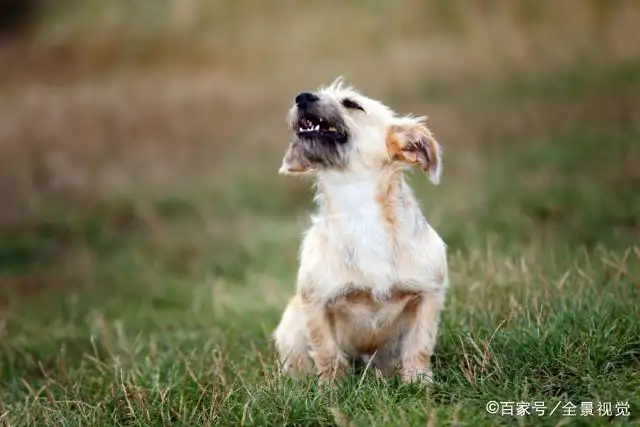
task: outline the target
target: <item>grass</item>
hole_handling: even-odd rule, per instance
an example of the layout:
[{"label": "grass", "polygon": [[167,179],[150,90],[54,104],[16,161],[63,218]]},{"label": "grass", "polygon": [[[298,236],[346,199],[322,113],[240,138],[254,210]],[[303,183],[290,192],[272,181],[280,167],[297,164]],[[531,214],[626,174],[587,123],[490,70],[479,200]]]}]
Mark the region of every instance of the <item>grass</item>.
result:
[{"label": "grass", "polygon": [[[419,425],[434,417],[439,421],[461,420],[467,425],[509,425],[515,418],[488,415],[484,408],[489,400],[556,403],[598,401],[630,402],[633,420],[638,421],[640,378],[640,308],[637,283],[640,250],[636,247],[619,252],[600,247],[594,250],[550,253],[532,245],[505,252],[495,240],[489,247],[451,253],[452,287],[434,361],[436,386],[429,392],[417,386],[402,386],[393,381],[378,381],[366,372],[356,373],[335,389],[319,389],[315,380],[292,381],[277,375],[268,334],[278,319],[286,287],[278,285],[294,272],[282,272],[276,277],[243,278],[232,265],[210,265],[212,272],[200,280],[190,280],[162,264],[124,250],[106,257],[93,280],[101,285],[55,298],[32,297],[6,320],[1,358],[3,385],[0,395],[6,423],[16,425],[176,424],[267,425],[333,425],[343,418],[356,425]],[[279,272],[272,259],[262,260],[273,267],[262,269],[252,254],[242,264],[267,273]],[[563,418],[560,412],[552,417],[528,416],[526,422],[552,426]],[[282,247],[269,251],[265,235],[259,257],[277,257]],[[610,425],[607,416],[582,419],[590,425]]]},{"label": "grass", "polygon": [[[8,118],[0,126],[0,195],[4,203],[0,219],[0,425],[336,425],[340,426],[455,425],[640,425],[640,203],[638,165],[640,73],[634,36],[639,10],[632,2],[591,2],[585,8],[535,6],[530,2],[500,3],[501,8],[461,7],[457,2],[403,3],[404,7],[358,4],[297,10],[279,4],[265,14],[249,1],[209,6],[194,0],[172,15],[164,5],[151,14],[143,3],[76,2],[77,8],[52,10],[29,44],[17,40],[12,63],[0,68],[0,116]],[[321,388],[314,379],[292,380],[278,375],[270,336],[293,289],[299,244],[311,204],[310,183],[275,177],[287,138],[282,122],[292,92],[339,74],[401,111],[425,112],[446,153],[443,185],[433,188],[418,173],[410,178],[427,216],[449,245],[451,284],[434,359],[435,385],[430,389],[377,380],[361,366],[335,388]],[[546,415],[504,416],[487,413],[487,402],[544,402]],[[329,34],[315,21],[349,23],[342,34]],[[581,403],[593,402],[594,416],[580,416]],[[612,402],[612,415],[598,414],[598,402]],[[629,403],[630,417],[616,416],[616,405]],[[283,36],[279,22],[292,22],[292,36]],[[564,414],[567,401],[577,405],[575,418]],[[380,35],[381,12],[388,32]]]}]

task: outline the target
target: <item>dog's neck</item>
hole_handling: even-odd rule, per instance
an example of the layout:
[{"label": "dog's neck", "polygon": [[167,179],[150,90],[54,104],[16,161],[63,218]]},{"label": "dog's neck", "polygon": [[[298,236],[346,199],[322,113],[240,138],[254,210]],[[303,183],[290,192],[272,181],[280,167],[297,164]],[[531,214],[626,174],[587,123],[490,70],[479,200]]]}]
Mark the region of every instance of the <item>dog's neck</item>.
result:
[{"label": "dog's neck", "polygon": [[387,168],[374,171],[323,172],[317,176],[316,187],[317,187],[316,202],[318,206],[318,213],[325,219],[329,220],[341,217],[360,217],[370,215],[380,215],[389,206],[393,205],[397,206],[401,199],[407,200],[412,198],[401,169],[395,168]]}]

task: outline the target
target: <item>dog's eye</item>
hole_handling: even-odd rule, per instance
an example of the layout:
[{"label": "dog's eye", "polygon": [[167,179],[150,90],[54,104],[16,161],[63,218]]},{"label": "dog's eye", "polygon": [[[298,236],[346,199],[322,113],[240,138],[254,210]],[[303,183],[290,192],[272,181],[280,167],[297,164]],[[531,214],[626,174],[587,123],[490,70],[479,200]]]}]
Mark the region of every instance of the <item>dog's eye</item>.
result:
[{"label": "dog's eye", "polygon": [[359,104],[356,102],[352,100],[347,98],[347,99],[342,100],[342,104],[345,108],[350,109],[355,109],[360,110],[364,112],[365,111],[363,107]]}]

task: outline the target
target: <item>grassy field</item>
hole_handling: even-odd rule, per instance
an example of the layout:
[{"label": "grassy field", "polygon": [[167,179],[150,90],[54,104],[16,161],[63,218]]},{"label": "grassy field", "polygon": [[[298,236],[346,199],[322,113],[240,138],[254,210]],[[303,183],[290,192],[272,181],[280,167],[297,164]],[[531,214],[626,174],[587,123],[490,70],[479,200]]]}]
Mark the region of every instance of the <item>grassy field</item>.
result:
[{"label": "grassy field", "polygon": [[[268,6],[246,0],[228,3],[185,0],[151,8],[143,2],[74,0],[64,7],[47,9],[30,36],[0,43],[0,341],[0,425],[158,425],[357,426],[640,425],[640,54],[640,9],[634,1],[566,3],[507,2],[482,3],[398,1],[393,7],[379,2],[331,2],[296,8],[286,1]],[[410,177],[427,217],[449,245],[451,284],[434,359],[434,387],[430,389],[377,380],[368,371],[356,371],[334,389],[320,388],[314,379],[296,381],[278,376],[270,334],[294,288],[297,250],[313,201],[309,182],[276,176],[288,139],[283,119],[295,92],[329,82],[339,74],[371,96],[380,98],[399,111],[426,115],[445,152],[443,183],[435,188],[418,175]],[[546,410],[522,416],[488,413],[489,401],[520,403],[542,403]],[[581,415],[592,402],[594,415]]]}]

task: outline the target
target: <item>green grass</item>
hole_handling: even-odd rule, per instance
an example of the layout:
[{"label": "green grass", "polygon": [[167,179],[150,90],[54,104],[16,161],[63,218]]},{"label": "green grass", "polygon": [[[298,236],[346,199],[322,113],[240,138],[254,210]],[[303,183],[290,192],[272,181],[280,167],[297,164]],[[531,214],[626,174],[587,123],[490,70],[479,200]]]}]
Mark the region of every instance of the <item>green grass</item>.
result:
[{"label": "green grass", "polygon": [[[640,135],[636,130],[588,130],[580,129],[559,134],[547,139],[528,141],[520,148],[515,148],[497,158],[492,165],[490,193],[486,211],[481,215],[484,226],[510,236],[517,241],[521,241],[542,236],[568,241],[577,245],[582,244],[592,247],[600,243],[615,247],[627,247],[638,241],[640,229],[640,198],[637,191],[640,180],[640,176],[634,173],[633,159],[638,158],[640,151],[636,145]],[[503,179],[507,176],[515,176],[517,180]]]},{"label": "green grass", "polygon": [[[200,282],[184,279],[147,260],[136,263],[130,253],[120,253],[105,261],[103,276],[94,279],[111,286],[43,301],[35,297],[7,321],[1,356],[2,389],[0,393],[5,419],[12,425],[124,425],[196,424],[247,425],[334,425],[334,409],[357,425],[420,425],[434,413],[438,420],[463,420],[466,425],[510,425],[516,418],[489,416],[484,408],[488,401],[543,401],[548,404],[590,401],[630,402],[634,422],[640,420],[640,330],[637,280],[639,249],[615,252],[601,248],[591,253],[545,253],[533,246],[508,253],[491,248],[451,254],[453,285],[434,358],[435,386],[430,392],[417,386],[403,386],[394,381],[379,381],[361,370],[334,389],[320,389],[314,379],[295,381],[277,376],[268,334],[279,318],[279,304],[269,300],[269,290],[234,281],[235,273],[230,271],[226,285],[209,276]],[[527,421],[553,426],[563,417],[528,416]],[[609,425],[606,417],[591,417],[588,425]]]}]

